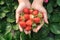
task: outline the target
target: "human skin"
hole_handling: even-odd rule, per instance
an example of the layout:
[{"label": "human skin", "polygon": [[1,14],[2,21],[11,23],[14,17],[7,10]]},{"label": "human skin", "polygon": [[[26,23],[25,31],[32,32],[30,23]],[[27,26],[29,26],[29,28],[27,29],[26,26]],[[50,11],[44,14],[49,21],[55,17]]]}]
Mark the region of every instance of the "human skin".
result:
[{"label": "human skin", "polygon": [[[24,32],[23,31],[22,27],[19,25],[18,21],[20,14],[24,8],[30,8],[31,4],[30,4],[29,0],[18,0],[18,4],[19,3],[17,10],[16,8],[16,22],[19,26],[19,28],[20,32]],[[30,31],[28,32],[25,30],[24,31],[27,35],[28,34],[30,33]]]},{"label": "human skin", "polygon": [[38,32],[40,30],[44,23],[45,22],[46,23],[48,24],[47,12],[43,5],[44,0],[34,0],[32,4],[32,8],[33,8],[37,10],[38,10],[43,13],[44,18],[44,22],[43,21],[42,24],[38,25],[37,28],[35,28],[34,27],[33,32]]},{"label": "human skin", "polygon": [[[19,24],[18,21],[18,19],[20,15],[19,15],[25,7],[30,8],[31,7],[38,10],[43,13],[44,17],[45,24],[46,22],[48,24],[47,12],[43,5],[44,0],[34,0],[32,4],[32,6],[29,1],[30,0],[18,0],[18,4],[19,3],[17,10],[16,8],[16,22],[19,26],[20,32],[23,32],[23,30]],[[42,24],[38,26],[38,27],[33,29],[33,32],[38,32],[39,30],[39,28],[40,30],[44,23],[43,21]],[[30,31],[28,32],[24,30],[25,33],[28,34],[30,33]]]}]

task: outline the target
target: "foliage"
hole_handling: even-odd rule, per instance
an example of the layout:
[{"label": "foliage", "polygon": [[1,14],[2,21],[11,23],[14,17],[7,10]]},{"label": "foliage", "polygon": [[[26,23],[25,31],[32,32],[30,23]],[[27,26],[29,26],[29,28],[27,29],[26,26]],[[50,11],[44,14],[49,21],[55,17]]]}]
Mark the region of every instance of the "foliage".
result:
[{"label": "foliage", "polygon": [[[18,4],[17,0],[0,0],[0,40],[60,40],[60,0],[49,0],[49,2],[48,3],[44,3],[44,7],[47,9],[48,15],[49,24],[44,24],[44,25],[38,33],[36,33],[32,32],[31,35],[25,35],[25,34],[20,32],[18,28],[18,25],[16,25],[15,20],[15,13],[17,6],[18,8]],[[31,0],[31,4],[32,2],[32,0]]]}]

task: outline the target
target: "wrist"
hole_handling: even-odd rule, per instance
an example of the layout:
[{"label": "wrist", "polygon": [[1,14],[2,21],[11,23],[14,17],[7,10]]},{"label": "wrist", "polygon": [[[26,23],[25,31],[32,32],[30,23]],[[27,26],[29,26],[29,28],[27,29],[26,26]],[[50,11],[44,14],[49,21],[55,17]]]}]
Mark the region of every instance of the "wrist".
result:
[{"label": "wrist", "polygon": [[45,0],[34,0],[34,2],[39,3],[41,5],[43,5],[43,1]]}]

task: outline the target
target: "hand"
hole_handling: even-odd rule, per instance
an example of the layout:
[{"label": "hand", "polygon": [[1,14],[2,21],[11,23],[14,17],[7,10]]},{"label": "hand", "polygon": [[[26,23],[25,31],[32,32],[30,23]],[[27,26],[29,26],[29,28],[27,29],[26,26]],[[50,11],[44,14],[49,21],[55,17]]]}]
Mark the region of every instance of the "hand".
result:
[{"label": "hand", "polygon": [[[16,10],[16,23],[19,25],[19,28],[22,33],[23,30],[19,24],[18,24],[18,20],[20,15],[19,15],[25,7],[28,8],[30,8],[31,4],[30,4],[29,0],[24,0],[26,1],[22,0],[18,0],[19,4],[18,8]],[[26,34],[31,33],[26,31],[25,31]]]},{"label": "hand", "polygon": [[32,4],[32,8],[36,9],[43,13],[44,18],[44,22],[43,21],[42,24],[38,26],[38,27],[33,29],[34,32],[38,32],[41,27],[42,27],[45,21],[45,23],[49,24],[48,23],[47,12],[45,8],[43,6],[43,0],[38,1],[40,0],[34,0]]}]

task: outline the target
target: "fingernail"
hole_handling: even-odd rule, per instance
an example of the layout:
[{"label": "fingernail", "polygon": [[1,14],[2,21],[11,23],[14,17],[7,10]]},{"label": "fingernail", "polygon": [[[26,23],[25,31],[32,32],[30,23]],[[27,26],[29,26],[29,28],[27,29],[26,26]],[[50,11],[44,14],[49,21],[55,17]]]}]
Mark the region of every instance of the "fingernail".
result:
[{"label": "fingernail", "polygon": [[50,24],[48,23],[50,22],[46,21],[47,24]]},{"label": "fingernail", "polygon": [[48,20],[44,19],[45,23],[49,24],[47,23],[49,23]]}]

